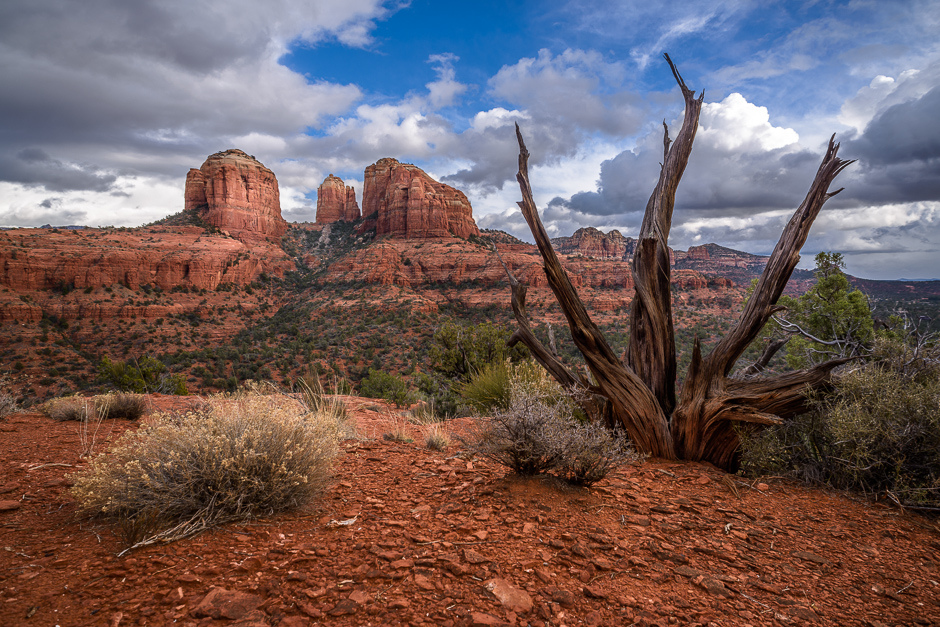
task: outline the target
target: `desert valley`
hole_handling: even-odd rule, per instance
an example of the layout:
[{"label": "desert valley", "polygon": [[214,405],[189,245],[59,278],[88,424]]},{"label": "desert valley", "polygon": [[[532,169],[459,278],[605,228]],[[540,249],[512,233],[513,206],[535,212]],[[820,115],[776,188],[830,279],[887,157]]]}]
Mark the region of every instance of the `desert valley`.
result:
[{"label": "desert valley", "polygon": [[[390,402],[339,393],[349,424],[323,498],[294,512],[216,528],[185,539],[122,553],[131,530],[81,515],[70,491],[77,473],[136,423],[108,418],[97,422],[54,422],[37,407],[47,398],[107,392],[101,361],[136,363],[153,358],[185,384],[190,394],[176,397],[148,389],[145,423],[158,412],[199,411],[208,396],[228,392],[225,402],[239,403],[239,391],[262,382],[270,395],[296,403],[296,381],[305,376],[357,385],[372,369],[413,381],[432,372],[430,350],[435,332],[448,322],[511,324],[508,282],[499,258],[529,289],[528,306],[538,334],[558,333],[561,359],[579,367],[535,247],[502,232],[478,230],[465,194],[389,157],[367,167],[361,207],[353,189],[331,174],[319,189],[316,223],[287,223],[281,216],[276,175],[240,149],[212,155],[186,178],[183,212],[140,228],[83,228],[64,226],[0,231],[0,351],[9,389],[22,409],[0,423],[0,623],[7,625],[354,625],[934,625],[940,623],[940,530],[934,520],[896,507],[771,476],[743,478],[704,464],[636,458],[591,487],[572,487],[548,475],[525,479],[468,452],[463,439],[473,432],[475,418],[461,417],[426,425]],[[698,336],[707,345],[727,328],[768,258],[710,244],[670,253],[677,343],[687,349]],[[579,293],[609,337],[622,341],[634,292],[630,269],[637,240],[586,228],[552,241]],[[940,282],[853,281],[885,308],[933,315],[940,301]],[[798,296],[814,282],[812,272],[797,271],[786,290]],[[422,444],[436,428],[447,436],[436,450]]]}]

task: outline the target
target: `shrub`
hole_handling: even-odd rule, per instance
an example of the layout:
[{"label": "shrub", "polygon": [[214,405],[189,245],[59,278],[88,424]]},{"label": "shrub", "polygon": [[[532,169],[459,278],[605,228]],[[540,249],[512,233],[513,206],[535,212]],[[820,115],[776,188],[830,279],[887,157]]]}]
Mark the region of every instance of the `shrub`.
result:
[{"label": "shrub", "polygon": [[300,400],[309,413],[327,416],[338,424],[338,438],[343,439],[350,439],[356,437],[356,428],[350,421],[350,417],[345,404],[339,397],[342,383],[348,384],[345,379],[339,380],[334,379],[333,384],[332,395],[327,395],[317,376],[304,376],[296,382],[300,392]]},{"label": "shrub", "polygon": [[383,435],[384,440],[402,443],[412,443],[414,440],[409,431],[406,422],[402,416],[390,414],[386,416],[386,421],[388,430]]},{"label": "shrub", "polygon": [[95,397],[95,411],[103,417],[114,419],[138,420],[147,412],[147,398],[138,394],[117,392]]},{"label": "shrub", "polygon": [[440,424],[433,424],[427,430],[425,438],[425,445],[429,450],[438,451],[443,451],[450,443],[449,437]]},{"label": "shrub", "polygon": [[515,379],[511,387],[511,399],[508,409],[498,409],[492,418],[487,419],[475,429],[470,444],[472,452],[509,468],[517,474],[532,475],[552,471],[568,482],[578,485],[591,485],[602,479],[619,466],[636,458],[631,448],[601,426],[576,419],[575,402],[568,396],[547,395],[537,387]]},{"label": "shrub", "polygon": [[401,378],[383,371],[370,368],[367,377],[360,382],[360,395],[370,398],[383,399],[393,403],[398,407],[405,407],[413,401],[413,395],[409,389],[406,382]]},{"label": "shrub", "polygon": [[444,419],[437,413],[435,405],[433,401],[429,402],[419,401],[416,405],[409,413],[411,421],[420,424],[427,425],[440,422]]},{"label": "shrub", "polygon": [[337,449],[337,423],[329,416],[304,412],[296,403],[285,398],[254,396],[233,400],[217,398],[183,415],[161,414],[150,424],[124,434],[110,451],[93,459],[88,469],[73,476],[73,493],[85,512],[119,521],[131,548],[186,537],[217,524],[272,514],[307,504],[325,488]]},{"label": "shrub", "polygon": [[462,399],[479,414],[485,414],[495,409],[507,409],[511,401],[511,389],[513,385],[522,385],[531,393],[553,403],[560,401],[564,394],[561,388],[546,372],[542,367],[532,360],[525,360],[514,363],[507,359],[488,364],[484,368],[473,374],[467,382],[459,386],[458,390]]},{"label": "shrub", "polygon": [[159,393],[179,395],[188,395],[188,390],[183,375],[166,373],[166,365],[152,357],[146,356],[126,362],[113,361],[105,355],[99,363],[97,367],[101,379],[118,390],[127,392],[144,393]]},{"label": "shrub", "polygon": [[15,396],[10,390],[10,380],[6,375],[0,378],[0,420],[4,419],[9,415],[17,411],[18,407]]},{"label": "shrub", "polygon": [[78,396],[71,396],[51,399],[43,404],[40,409],[41,413],[58,422],[69,421],[86,421],[96,415],[95,403],[92,399],[88,399]]},{"label": "shrub", "polygon": [[834,394],[811,400],[811,411],[781,426],[745,435],[742,442],[742,468],[749,474],[787,474],[809,482],[826,484],[835,488],[885,495],[904,505],[940,507],[940,349],[935,344],[917,357],[911,347],[895,340],[880,340],[876,345],[873,361],[842,375]]}]

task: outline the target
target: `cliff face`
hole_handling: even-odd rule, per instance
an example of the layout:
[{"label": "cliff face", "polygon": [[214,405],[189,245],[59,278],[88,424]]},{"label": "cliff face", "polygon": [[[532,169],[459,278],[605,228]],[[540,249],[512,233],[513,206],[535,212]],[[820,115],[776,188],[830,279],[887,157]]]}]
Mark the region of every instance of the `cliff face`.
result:
[{"label": "cliff face", "polygon": [[636,248],[636,239],[625,237],[617,230],[613,230],[606,234],[592,227],[578,229],[572,236],[552,239],[553,247],[561,254],[571,255],[578,254],[592,258],[628,261],[632,258]]},{"label": "cliff face", "polygon": [[362,205],[362,216],[371,223],[374,219],[376,235],[410,239],[417,239],[455,236],[463,238],[480,234],[472,216],[472,207],[463,192],[434,180],[422,170],[411,164],[403,164],[392,158],[384,158],[365,169]]},{"label": "cliff face", "polygon": [[187,176],[185,194],[185,209],[197,212],[211,225],[242,239],[277,239],[287,231],[287,224],[281,216],[278,185],[275,174],[251,156],[240,150],[231,149],[209,156],[199,169],[191,169]]},{"label": "cliff face", "polygon": [[[0,283],[9,299],[0,299],[0,320],[38,320],[44,311],[68,318],[81,316],[93,319],[106,319],[110,316],[127,315],[101,301],[100,289],[121,287],[134,292],[148,286],[168,292],[176,288],[214,291],[222,284],[246,286],[264,273],[279,276],[293,266],[280,247],[262,240],[251,246],[238,240],[220,235],[207,236],[200,227],[159,227],[137,229],[86,229],[70,231],[58,231],[46,229],[20,229],[0,232]],[[141,317],[156,317],[164,315],[160,307],[151,307],[150,313],[132,312]],[[68,293],[70,306],[63,308],[62,292]]]},{"label": "cliff face", "polygon": [[316,222],[318,224],[328,224],[339,221],[354,222],[360,218],[360,209],[356,197],[355,189],[344,184],[343,180],[330,174],[318,188]]}]

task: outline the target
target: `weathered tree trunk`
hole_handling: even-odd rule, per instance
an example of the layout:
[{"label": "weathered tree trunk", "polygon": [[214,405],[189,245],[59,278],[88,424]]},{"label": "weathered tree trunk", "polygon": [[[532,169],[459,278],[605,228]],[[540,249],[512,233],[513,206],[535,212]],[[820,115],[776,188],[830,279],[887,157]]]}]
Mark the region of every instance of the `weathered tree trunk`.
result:
[{"label": "weathered tree trunk", "polygon": [[781,309],[776,304],[799,259],[799,252],[813,222],[827,199],[842,191],[827,191],[835,176],[851,162],[837,158],[838,146],[832,140],[807,196],[786,227],[754,291],[736,324],[704,359],[696,340],[691,363],[678,403],[676,399],[676,358],[671,302],[668,240],[676,190],[691,153],[702,103],[686,85],[671,60],[665,56],[685,99],[685,119],[675,142],[670,144],[667,127],[664,140],[664,160],[660,178],[647,206],[632,269],[636,292],[631,311],[630,341],[624,362],[618,358],[590,317],[561,265],[537,212],[528,177],[528,153],[517,125],[517,137],[520,149],[518,179],[523,199],[519,204],[541,254],[548,282],[566,317],[573,339],[594,379],[593,386],[573,376],[558,359],[533,336],[525,310],[525,289],[506,268],[513,289],[513,309],[520,326],[511,341],[521,341],[556,380],[566,387],[582,386],[608,401],[607,415],[624,429],[638,450],[658,457],[709,461],[726,470],[736,468],[739,443],[735,423],[775,424],[803,410],[807,391],[828,385],[832,369],[848,360],[833,360],[812,369],[769,378],[732,379],[728,376],[737,360],[774,313]]}]

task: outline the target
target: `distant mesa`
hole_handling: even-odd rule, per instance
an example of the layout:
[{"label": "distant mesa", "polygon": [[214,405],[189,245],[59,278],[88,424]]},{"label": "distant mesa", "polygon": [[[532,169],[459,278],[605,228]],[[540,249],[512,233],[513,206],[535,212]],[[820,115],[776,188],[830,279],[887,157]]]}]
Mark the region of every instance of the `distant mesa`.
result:
[{"label": "distant mesa", "polygon": [[325,225],[340,221],[354,222],[360,219],[361,215],[354,187],[344,185],[343,179],[330,174],[318,188],[317,201],[316,223]]},{"label": "distant mesa", "polygon": [[362,204],[363,227],[367,229],[374,226],[377,236],[386,236],[395,238],[416,239],[457,236],[465,239],[472,235],[479,235],[479,231],[473,219],[471,204],[463,192],[445,184],[437,182],[415,165],[401,163],[393,158],[384,158],[365,168]]},{"label": "distant mesa", "polygon": [[209,224],[242,239],[265,238],[275,240],[279,238],[287,231],[288,225],[281,215],[278,185],[275,174],[253,157],[238,149],[230,149],[210,155],[199,169],[191,169],[187,175],[185,191],[185,209],[199,214]]}]

